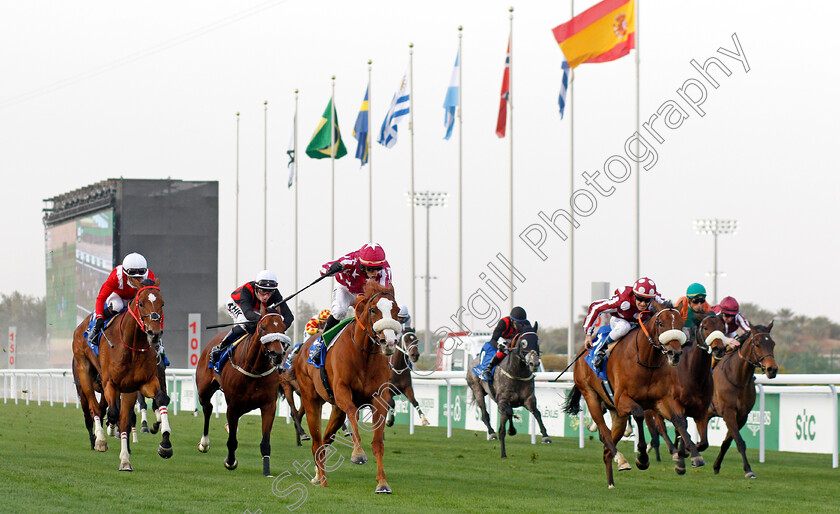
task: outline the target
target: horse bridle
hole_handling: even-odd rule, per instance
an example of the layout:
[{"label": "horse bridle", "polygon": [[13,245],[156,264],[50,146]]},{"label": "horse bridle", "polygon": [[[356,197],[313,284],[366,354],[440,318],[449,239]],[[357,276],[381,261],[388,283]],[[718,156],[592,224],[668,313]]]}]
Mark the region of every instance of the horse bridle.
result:
[{"label": "horse bridle", "polygon": [[[753,342],[753,339],[757,339],[760,335],[764,337],[771,340],[769,333],[759,333],[753,332],[748,339],[751,345],[750,356],[754,355],[757,350],[759,341]],[[772,356],[772,353],[767,353],[760,358],[755,363],[741,353],[741,351],[744,345],[743,344],[739,347],[738,352],[739,357],[745,361],[749,364],[753,366],[761,368],[761,362],[768,357]]]},{"label": "horse bridle", "polygon": [[[233,356],[232,353],[230,361],[233,368],[245,375],[252,378],[261,378],[271,374],[278,369],[278,366],[270,366],[268,370],[259,374],[252,373],[237,365],[233,360]],[[263,350],[267,350],[267,344],[275,340],[282,340],[280,336],[284,336],[286,334],[280,333],[270,333],[260,338],[260,342]],[[277,313],[266,313],[260,320],[264,319],[270,316],[282,316]],[[247,345],[250,345],[252,335],[248,339]],[[284,348],[284,353],[287,346],[287,344],[283,344]],[[277,334],[277,337],[267,337],[272,335]]]},{"label": "horse bridle", "polygon": [[[523,332],[516,334],[511,342],[511,349],[516,348],[515,352],[510,352],[515,354],[517,358],[527,366],[527,361],[526,363],[525,358],[521,353],[521,349],[526,347],[518,344],[520,340],[522,340],[523,336],[529,334],[534,334],[536,337],[536,332],[532,330],[529,331]],[[506,372],[501,366],[499,369],[506,377],[516,380],[523,381],[528,381],[534,378],[533,371],[528,377],[520,377],[512,375]],[[536,351],[538,359],[540,358],[540,352],[537,347]]]},{"label": "horse bridle", "polygon": [[[358,318],[358,304],[357,307],[354,311],[354,316],[355,320],[362,328],[367,338],[377,346],[381,347],[385,344],[379,341],[378,341],[374,335],[369,331],[367,326]],[[382,291],[376,293],[369,298],[366,299],[368,307],[372,303],[375,298],[381,295],[389,297],[396,303],[394,295],[387,291]],[[379,349],[372,351],[368,350],[364,347],[359,345],[355,340],[354,334],[351,330],[351,340],[356,347],[365,352],[371,354],[379,353]],[[372,316],[369,310],[367,310],[368,314],[368,325],[372,327],[373,323],[371,321]]]},{"label": "horse bridle", "polygon": [[[147,289],[151,289],[160,291],[160,288],[156,286],[145,286],[139,289],[128,305],[127,310],[143,332],[148,332],[147,324],[142,320],[145,318],[149,318],[149,322],[157,321],[161,321],[161,331],[163,326],[163,315],[153,311],[149,314],[141,315],[139,309],[139,302],[138,298],[141,292]],[[120,342],[126,347],[133,351],[144,352],[151,349],[151,345],[147,348],[135,348],[128,345],[120,338]],[[120,328],[122,328],[122,324],[125,319],[124,315],[120,323]],[[132,308],[132,303],[138,311],[135,313]],[[114,346],[106,336],[106,339],[112,347]]]},{"label": "horse bridle", "polygon": [[400,343],[396,345],[396,349],[400,352],[404,354],[404,359],[405,367],[398,369],[389,361],[390,368],[398,375],[400,375],[408,370],[412,369],[411,357],[410,352],[412,348],[416,348],[419,344],[419,340],[415,336],[413,342],[404,348],[405,343],[405,339],[411,333],[405,333],[400,339]]},{"label": "horse bridle", "polygon": [[[642,311],[640,314],[639,324],[640,330],[645,336],[649,344],[660,351],[663,355],[667,355],[668,351],[664,344],[656,342],[648,331],[646,326],[641,320],[641,314],[646,313],[644,312],[650,313],[650,311]],[[664,365],[664,361],[656,366],[650,366],[641,362],[639,354],[638,341],[638,337],[635,338],[637,363],[642,366],[651,369],[658,369]],[[679,311],[673,308],[663,308],[656,312],[651,319],[655,322],[660,314],[667,311],[675,311],[679,316]]]},{"label": "horse bridle", "polygon": [[703,329],[703,324],[716,316],[706,316],[697,326],[695,332],[695,341],[698,347],[703,350],[710,354],[712,353],[712,347],[705,343],[705,339],[701,339],[701,332]]}]

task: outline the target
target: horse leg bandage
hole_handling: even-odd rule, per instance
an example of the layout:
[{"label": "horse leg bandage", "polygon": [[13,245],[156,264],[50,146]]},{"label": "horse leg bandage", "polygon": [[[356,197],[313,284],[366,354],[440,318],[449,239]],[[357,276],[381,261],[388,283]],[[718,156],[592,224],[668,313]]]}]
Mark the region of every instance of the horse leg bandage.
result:
[{"label": "horse leg bandage", "polygon": [[94,416],[94,431],[96,439],[100,440],[105,439],[105,432],[102,425],[101,420],[99,416]]},{"label": "horse leg bandage", "polygon": [[161,419],[160,408],[154,410],[156,420],[159,424],[161,421]]},{"label": "horse leg bandage", "polygon": [[168,419],[167,407],[162,405],[159,409],[160,420],[161,424],[161,433],[171,433],[171,428]]}]

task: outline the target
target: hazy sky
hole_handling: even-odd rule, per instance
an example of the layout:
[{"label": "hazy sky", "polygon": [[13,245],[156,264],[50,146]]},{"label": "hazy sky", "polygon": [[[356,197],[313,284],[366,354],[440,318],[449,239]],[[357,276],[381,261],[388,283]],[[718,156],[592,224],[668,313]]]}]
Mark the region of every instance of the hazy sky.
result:
[{"label": "hazy sky", "polygon": [[[464,298],[486,286],[480,276],[497,252],[508,253],[508,141],[494,135],[509,24],[508,6],[514,5],[515,201],[514,230],[517,236],[546,213],[569,208],[569,117],[559,119],[560,53],[550,30],[571,17],[569,1],[396,2],[212,1],[119,3],[86,1],[0,2],[0,61],[5,79],[0,84],[0,164],[6,193],[2,208],[4,250],[0,291],[45,295],[43,199],[113,177],[220,181],[219,301],[237,286],[234,267],[235,113],[241,111],[240,176],[241,229],[239,283],[249,279],[263,266],[264,100],[268,100],[269,267],[278,272],[284,294],[293,292],[293,193],[287,187],[286,148],[292,127],[295,88],[299,89],[300,146],[306,145],[330,96],[330,75],[336,75],[336,106],[348,156],[336,162],[336,257],[367,241],[367,173],[352,156],[356,147],[351,131],[368,81],[367,59],[373,59],[372,120],[377,129],[408,65],[408,44],[414,42],[415,188],[449,192],[449,206],[431,210],[432,326],[440,325],[457,307],[457,134],[445,142],[442,104],[456,54],[458,25],[463,25]],[[715,217],[740,220],[739,233],[719,240],[719,295],[840,321],[834,301],[839,284],[837,265],[840,177],[833,154],[839,114],[836,27],[840,3],[809,2],[806,13],[787,2],[667,1],[642,0],[640,7],[641,117],[646,121],[668,100],[680,105],[688,115],[675,130],[658,123],[662,143],[643,133],[657,152],[657,163],[641,173],[641,272],[655,279],[665,297],[681,296],[690,282],[703,281],[711,294],[712,237],[694,234],[692,220]],[[607,64],[584,64],[575,70],[575,189],[587,188],[599,204],[576,231],[575,311],[590,300],[590,282],[607,280],[614,288],[634,281],[633,177],[617,183],[603,177],[604,161],[620,154],[635,130],[634,53]],[[374,239],[384,245],[393,266],[398,302],[409,303],[409,133],[404,123],[395,148],[374,147]],[[515,300],[544,326],[568,324],[568,245],[548,229],[543,261],[516,237],[513,262],[525,278]],[[300,286],[314,279],[330,256],[329,161],[300,161]],[[701,117],[676,92],[688,79],[703,80],[690,63],[714,56],[727,66],[732,75],[711,69],[719,88],[708,86]],[[425,271],[425,211],[416,210],[417,275]],[[301,297],[327,307],[330,286],[324,282]],[[580,175],[598,170],[601,188],[616,187],[611,196],[600,196]],[[735,52],[736,33],[749,67],[718,52],[721,47]],[[418,279],[416,323],[423,328],[424,284]],[[575,2],[578,14],[595,2]],[[508,304],[490,295],[506,312]]]}]

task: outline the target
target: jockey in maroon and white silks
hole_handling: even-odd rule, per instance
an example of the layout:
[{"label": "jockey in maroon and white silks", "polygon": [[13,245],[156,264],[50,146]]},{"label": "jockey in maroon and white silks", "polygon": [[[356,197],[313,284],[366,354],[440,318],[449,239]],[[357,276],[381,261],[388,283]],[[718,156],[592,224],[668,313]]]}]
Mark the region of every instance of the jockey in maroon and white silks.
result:
[{"label": "jockey in maroon and white silks", "polygon": [[[748,321],[740,312],[740,306],[736,299],[729,295],[721,300],[719,305],[712,307],[712,311],[721,318],[725,326],[724,334],[731,339],[726,343],[730,346],[738,346],[744,341],[752,329]],[[740,328],[743,332],[740,337],[736,338],[737,333]]]},{"label": "jockey in maroon and white silks", "polygon": [[333,298],[330,317],[336,321],[328,320],[326,330],[339,321],[344,319],[350,306],[355,304],[357,295],[362,293],[367,280],[376,280],[384,287],[391,286],[391,269],[385,257],[384,249],[378,243],[370,243],[365,245],[361,249],[349,253],[336,260],[327,262],[321,267],[321,275],[335,275],[336,283],[333,292]]}]

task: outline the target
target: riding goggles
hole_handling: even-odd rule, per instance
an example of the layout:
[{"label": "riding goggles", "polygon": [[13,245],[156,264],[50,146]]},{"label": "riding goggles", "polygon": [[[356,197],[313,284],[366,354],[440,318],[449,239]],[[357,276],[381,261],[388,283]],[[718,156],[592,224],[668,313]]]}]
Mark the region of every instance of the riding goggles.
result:
[{"label": "riding goggles", "polygon": [[690,303],[697,304],[704,303],[706,300],[706,296],[696,296],[690,299]]},{"label": "riding goggles", "polygon": [[264,279],[256,282],[256,286],[258,289],[267,291],[272,290],[276,290],[278,286],[277,281]]},{"label": "riding goggles", "polygon": [[132,277],[143,277],[145,276],[147,272],[147,268],[130,268],[124,270],[126,275]]},{"label": "riding goggles", "polygon": [[637,302],[642,303],[650,303],[652,300],[652,298],[642,297],[638,295],[634,295],[635,298]]}]

